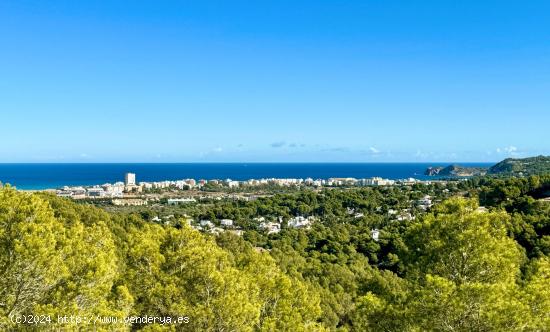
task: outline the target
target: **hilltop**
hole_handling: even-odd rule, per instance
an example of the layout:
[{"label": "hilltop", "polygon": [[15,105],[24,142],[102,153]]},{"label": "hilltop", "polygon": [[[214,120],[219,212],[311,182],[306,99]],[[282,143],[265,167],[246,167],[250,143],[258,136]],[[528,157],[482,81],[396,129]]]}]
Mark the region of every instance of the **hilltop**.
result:
[{"label": "hilltop", "polygon": [[540,156],[525,158],[507,158],[500,162],[489,168],[488,174],[525,175],[539,174],[546,173],[550,173],[550,156],[544,156]]},{"label": "hilltop", "polygon": [[425,172],[425,175],[432,176],[446,176],[457,177],[478,176],[487,174],[490,175],[528,175],[550,173],[550,156],[536,156],[538,157],[520,158],[508,158],[488,168],[478,167],[468,167],[454,164],[446,167],[428,167]]},{"label": "hilltop", "polygon": [[467,167],[454,164],[455,165],[450,165],[446,167],[430,167],[425,171],[425,175],[434,176],[455,176],[462,177],[484,175],[487,173],[487,168],[481,167]]}]

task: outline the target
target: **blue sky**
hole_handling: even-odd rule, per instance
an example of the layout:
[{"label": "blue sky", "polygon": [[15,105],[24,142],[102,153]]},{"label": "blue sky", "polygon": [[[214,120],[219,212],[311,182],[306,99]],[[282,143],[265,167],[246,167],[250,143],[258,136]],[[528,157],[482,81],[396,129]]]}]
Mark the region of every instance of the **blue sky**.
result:
[{"label": "blue sky", "polygon": [[240,161],[497,161],[506,157],[550,154],[550,1],[210,1],[0,1],[0,162],[147,162]]}]

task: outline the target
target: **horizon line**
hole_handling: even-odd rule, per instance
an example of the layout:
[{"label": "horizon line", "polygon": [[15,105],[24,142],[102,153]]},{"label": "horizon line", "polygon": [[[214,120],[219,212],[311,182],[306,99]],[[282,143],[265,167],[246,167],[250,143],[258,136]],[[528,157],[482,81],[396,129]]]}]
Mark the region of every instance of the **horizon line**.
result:
[{"label": "horizon line", "polygon": [[170,161],[162,162],[140,161],[116,162],[89,161],[87,162],[74,161],[70,162],[0,162],[0,165],[22,165],[20,164],[31,165],[33,164],[38,165],[56,165],[79,164],[394,164],[405,163],[420,164],[435,163],[458,164],[487,164],[501,162],[499,161],[180,161]]}]

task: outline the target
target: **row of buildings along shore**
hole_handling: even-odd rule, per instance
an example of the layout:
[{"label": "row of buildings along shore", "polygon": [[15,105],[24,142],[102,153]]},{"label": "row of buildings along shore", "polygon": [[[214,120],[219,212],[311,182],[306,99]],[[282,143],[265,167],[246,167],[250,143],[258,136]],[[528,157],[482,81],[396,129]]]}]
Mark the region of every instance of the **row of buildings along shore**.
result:
[{"label": "row of buildings along shore", "polygon": [[[123,198],[127,195],[135,196],[136,193],[141,193],[153,190],[174,189],[184,190],[195,189],[201,190],[206,186],[210,186],[214,188],[245,188],[267,186],[279,186],[283,187],[298,186],[325,187],[358,186],[389,186],[397,184],[413,184],[421,182],[428,183],[433,181],[421,181],[413,178],[398,180],[393,180],[376,177],[362,179],[346,178],[315,179],[309,178],[304,179],[288,178],[252,179],[242,181],[238,181],[229,179],[223,180],[198,180],[193,179],[173,180],[150,182],[136,182],[136,173],[125,173],[124,182],[106,183],[102,185],[84,186],[65,186],[55,191],[58,196],[76,199],[93,198]],[[180,202],[174,201],[175,204]]]}]

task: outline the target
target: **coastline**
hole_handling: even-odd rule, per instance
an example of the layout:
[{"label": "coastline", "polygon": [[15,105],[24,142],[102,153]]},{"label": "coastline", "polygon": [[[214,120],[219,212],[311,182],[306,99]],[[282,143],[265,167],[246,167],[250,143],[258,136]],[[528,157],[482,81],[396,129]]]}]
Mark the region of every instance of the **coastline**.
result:
[{"label": "coastline", "polygon": [[[83,163],[77,164],[0,164],[0,182],[10,184],[20,190],[51,190],[65,186],[84,186],[101,185],[105,183],[114,183],[122,180],[125,173],[130,172],[137,174],[138,182],[173,181],[180,179],[230,180],[245,181],[251,179],[260,179],[275,178],[279,179],[290,178],[303,179],[354,178],[358,179],[365,178],[379,177],[392,180],[411,178],[422,180],[433,180],[435,178],[423,175],[428,166],[445,166],[447,163],[433,163],[428,163],[180,163],[138,164],[132,163],[110,164]],[[488,166],[492,163],[461,163],[465,165]]]}]

